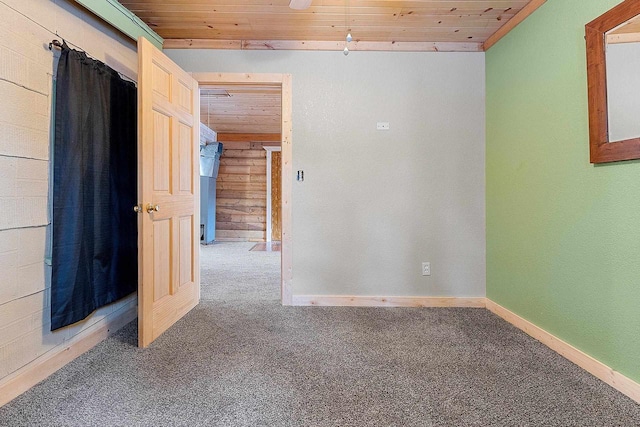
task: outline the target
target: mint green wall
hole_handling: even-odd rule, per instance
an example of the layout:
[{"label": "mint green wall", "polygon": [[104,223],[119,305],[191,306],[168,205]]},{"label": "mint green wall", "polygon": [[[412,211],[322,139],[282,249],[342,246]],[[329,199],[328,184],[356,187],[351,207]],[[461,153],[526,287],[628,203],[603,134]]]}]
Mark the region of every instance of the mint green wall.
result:
[{"label": "mint green wall", "polygon": [[621,1],[617,0],[550,0],[487,53],[487,148],[486,152],[487,208],[487,293],[488,297],[636,381],[640,381],[640,161],[594,166],[589,163],[587,94],[584,25]]}]

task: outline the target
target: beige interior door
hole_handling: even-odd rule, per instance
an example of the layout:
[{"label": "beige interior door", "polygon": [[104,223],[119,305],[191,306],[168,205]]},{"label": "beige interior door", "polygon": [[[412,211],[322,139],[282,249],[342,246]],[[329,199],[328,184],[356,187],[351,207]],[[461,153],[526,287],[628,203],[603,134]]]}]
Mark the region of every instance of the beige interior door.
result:
[{"label": "beige interior door", "polygon": [[138,94],[138,196],[140,207],[138,250],[139,254],[138,318],[139,326],[139,347],[146,347],[197,304],[200,297],[199,254],[199,98],[198,83],[142,36],[138,41],[139,69]]}]

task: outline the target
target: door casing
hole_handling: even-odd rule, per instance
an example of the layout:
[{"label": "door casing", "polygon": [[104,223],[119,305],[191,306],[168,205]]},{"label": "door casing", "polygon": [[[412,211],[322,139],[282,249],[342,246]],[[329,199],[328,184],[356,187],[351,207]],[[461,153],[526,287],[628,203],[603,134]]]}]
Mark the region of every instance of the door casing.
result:
[{"label": "door casing", "polygon": [[[267,185],[266,196],[267,200],[266,219],[266,241],[271,243],[272,239],[273,230],[272,223],[272,215],[273,209],[277,209],[277,207],[272,206],[272,168],[273,152],[281,152],[281,146],[266,146],[262,148],[264,148],[267,153]],[[279,241],[281,239],[275,239]]]},{"label": "door casing", "polygon": [[281,88],[282,104],[281,127],[282,185],[282,227],[281,258],[281,301],[283,305],[292,305],[292,280],[293,276],[292,267],[292,203],[293,177],[292,152],[292,74],[229,73],[191,73],[192,77],[198,82],[201,89],[210,86],[225,84],[252,85],[266,85],[277,86]]}]

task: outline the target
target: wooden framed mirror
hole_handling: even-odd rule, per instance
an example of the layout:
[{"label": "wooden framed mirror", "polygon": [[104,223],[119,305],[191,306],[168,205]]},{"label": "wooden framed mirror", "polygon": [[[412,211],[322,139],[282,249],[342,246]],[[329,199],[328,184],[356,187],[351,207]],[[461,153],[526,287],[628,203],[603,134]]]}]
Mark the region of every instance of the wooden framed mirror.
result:
[{"label": "wooden framed mirror", "polygon": [[627,160],[640,159],[640,72],[638,67],[640,63],[640,0],[626,0],[585,26],[586,40],[590,139],[590,163],[603,163]]}]

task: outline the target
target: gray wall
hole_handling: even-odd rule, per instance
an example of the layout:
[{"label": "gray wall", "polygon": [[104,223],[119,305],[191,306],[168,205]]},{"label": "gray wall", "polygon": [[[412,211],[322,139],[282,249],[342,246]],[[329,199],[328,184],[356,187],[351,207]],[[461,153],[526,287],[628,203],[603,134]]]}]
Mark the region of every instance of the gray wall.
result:
[{"label": "gray wall", "polygon": [[618,141],[640,137],[640,43],[624,43],[620,44],[608,44],[607,49],[607,79],[610,141]]},{"label": "gray wall", "polygon": [[[474,296],[485,296],[485,84],[484,53],[434,53],[352,52],[347,58],[340,52],[166,50],[167,54],[188,71],[291,73],[293,77],[293,150],[294,170],[305,170],[305,183],[294,182],[293,205],[293,280],[295,295]],[[431,261],[431,277],[421,276],[421,261]],[[390,122],[390,131],[376,131],[377,121]]]}]

